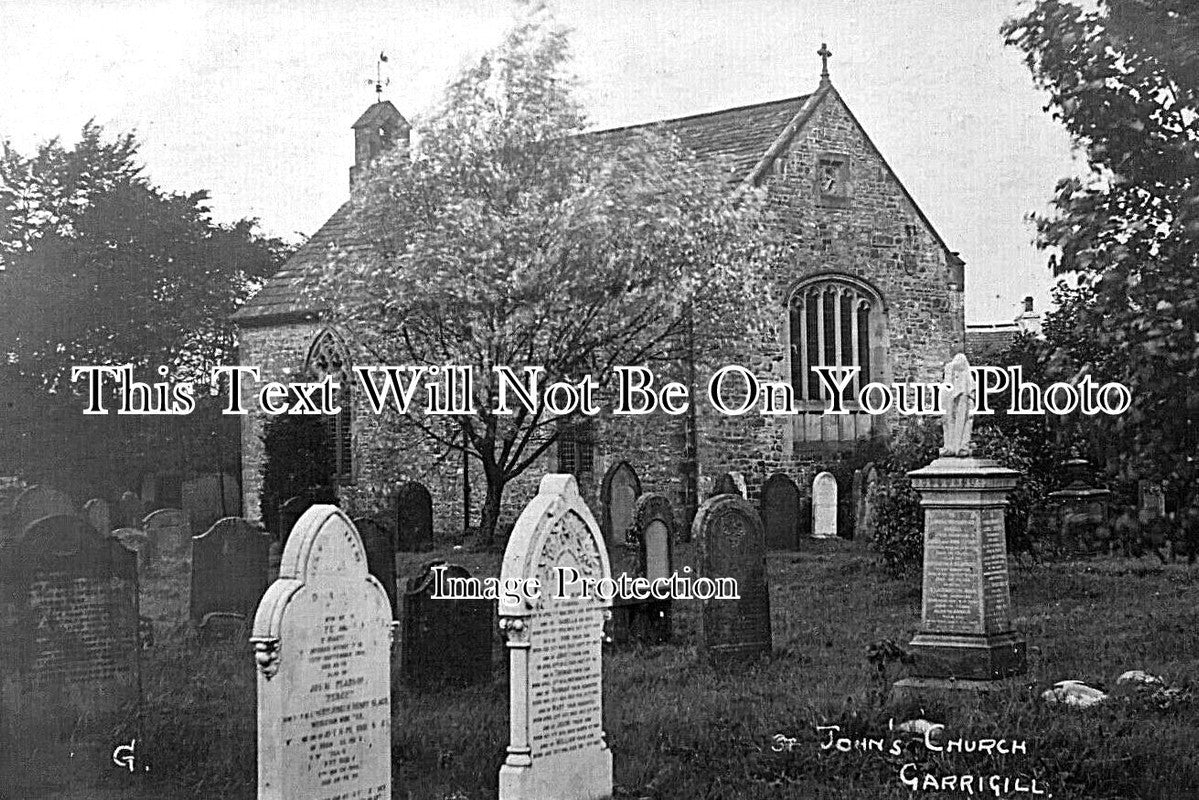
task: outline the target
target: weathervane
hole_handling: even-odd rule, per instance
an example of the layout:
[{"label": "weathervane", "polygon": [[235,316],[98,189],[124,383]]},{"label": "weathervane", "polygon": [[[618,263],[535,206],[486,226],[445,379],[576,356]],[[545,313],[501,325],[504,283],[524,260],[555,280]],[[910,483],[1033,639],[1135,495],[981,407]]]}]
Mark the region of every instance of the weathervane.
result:
[{"label": "weathervane", "polygon": [[816,52],[822,59],[822,70],[821,77],[822,81],[829,81],[828,60],[833,54],[828,48],[826,43],[822,43],[821,48]]},{"label": "weathervane", "polygon": [[382,100],[383,87],[390,85],[390,78],[384,79],[382,76],[382,64],[390,61],[382,50],[378,57],[376,67],[376,78],[373,80],[369,79],[365,80],[367,85],[374,85],[378,103]]}]

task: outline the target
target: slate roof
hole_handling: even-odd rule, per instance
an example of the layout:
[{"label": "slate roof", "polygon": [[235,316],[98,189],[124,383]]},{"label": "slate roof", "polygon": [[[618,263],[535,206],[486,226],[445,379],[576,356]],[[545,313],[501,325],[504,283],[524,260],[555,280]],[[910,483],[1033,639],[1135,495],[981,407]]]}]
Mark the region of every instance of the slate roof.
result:
[{"label": "slate roof", "polygon": [[1015,322],[991,324],[967,325],[965,332],[965,353],[970,363],[977,366],[992,364],[995,356],[1010,346],[1021,329]]},{"label": "slate roof", "polygon": [[[807,121],[826,95],[834,91],[829,83],[813,94],[641,124],[589,132],[582,135],[601,141],[647,129],[658,129],[672,133],[702,159],[711,160],[727,169],[730,183],[755,182],[761,178],[773,157]],[[364,250],[369,246],[354,239],[350,221],[350,205],[347,201],[333,215],[233,317],[242,326],[256,326],[316,317],[324,308],[309,294],[331,252]],[[355,126],[384,103],[379,103],[368,110]],[[925,217],[913,199],[908,195],[918,215]],[[930,222],[928,228],[940,239]]]}]

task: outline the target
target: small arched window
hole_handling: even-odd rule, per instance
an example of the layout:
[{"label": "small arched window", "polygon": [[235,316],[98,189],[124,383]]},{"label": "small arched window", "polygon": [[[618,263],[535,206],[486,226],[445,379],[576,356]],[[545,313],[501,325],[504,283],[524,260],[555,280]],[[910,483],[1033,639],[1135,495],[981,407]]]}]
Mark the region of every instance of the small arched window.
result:
[{"label": "small arched window", "polygon": [[353,481],[352,390],[352,373],[347,349],[344,343],[332,330],[326,329],[318,335],[311,346],[306,360],[305,371],[311,379],[319,381],[329,377],[340,386],[338,398],[340,409],[338,414],[323,417],[328,428],[335,476],[339,483],[345,484]]},{"label": "small arched window", "polygon": [[[886,381],[886,313],[881,297],[867,283],[849,276],[823,275],[804,280],[793,289],[788,302],[789,326],[789,348],[791,383],[800,409],[818,414],[827,406],[828,390],[812,367],[827,366],[860,368],[845,392],[854,401],[861,387],[872,381]],[[857,427],[837,438],[858,438]],[[856,402],[849,402],[849,408],[854,408]]]}]

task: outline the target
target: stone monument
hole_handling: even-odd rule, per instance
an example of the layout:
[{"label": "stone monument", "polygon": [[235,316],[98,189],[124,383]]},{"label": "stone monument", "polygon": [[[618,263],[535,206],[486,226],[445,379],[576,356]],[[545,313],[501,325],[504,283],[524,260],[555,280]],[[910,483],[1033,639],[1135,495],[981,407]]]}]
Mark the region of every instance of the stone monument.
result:
[{"label": "stone monument", "polygon": [[831,473],[824,471],[815,476],[812,486],[812,538],[833,538],[837,536],[838,495],[838,486],[835,478]]},{"label": "stone monument", "polygon": [[258,731],[258,800],[336,800],[391,800],[390,657],[393,620],[386,591],[368,571],[363,543],[349,518],[334,505],[316,504],[306,510],[288,536],[282,556],[279,578],[269,587],[257,609],[251,640],[257,665]]},{"label": "stone monument", "polygon": [[975,389],[965,356],[959,353],[945,368],[943,443],[939,457],[926,467],[909,473],[914,488],[920,493],[924,516],[924,556],[921,625],[910,646],[915,661],[914,676],[895,683],[895,699],[904,700],[959,690],[986,691],[1004,685],[1002,679],[1021,674],[1026,670],[1025,644],[1012,625],[1004,517],[1008,493],[1014,488],[1018,474],[989,459],[972,458],[970,417]]},{"label": "stone monument", "polygon": [[504,554],[500,582],[540,580],[541,595],[534,599],[504,597],[498,601],[498,610],[509,653],[510,743],[499,776],[498,800],[606,800],[613,792],[612,759],[603,731],[602,676],[602,640],[604,623],[611,602],[593,593],[587,597],[568,584],[559,597],[559,570],[573,569],[584,582],[612,578],[601,530],[580,495],[573,475],[549,474],[542,479],[539,492],[518,518]]},{"label": "stone monument", "polygon": [[702,576],[710,579],[731,578],[736,580],[740,599],[703,600],[702,619],[704,649],[712,663],[720,665],[749,661],[770,653],[772,649],[772,634],[764,531],[758,514],[749,502],[735,494],[713,496],[700,507],[693,523],[693,537],[699,544]]}]

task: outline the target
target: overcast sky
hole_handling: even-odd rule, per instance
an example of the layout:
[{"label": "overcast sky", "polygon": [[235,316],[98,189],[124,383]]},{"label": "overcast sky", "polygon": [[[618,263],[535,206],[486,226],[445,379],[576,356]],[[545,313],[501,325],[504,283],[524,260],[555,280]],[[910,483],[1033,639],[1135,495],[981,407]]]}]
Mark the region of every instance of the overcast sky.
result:
[{"label": "overcast sky", "polygon": [[[214,1],[0,0],[0,134],[26,153],[41,140],[55,135],[73,140],[89,117],[115,131],[136,130],[143,142],[142,155],[151,179],[170,190],[209,189],[218,220],[256,216],[269,233],[291,238],[312,233],[348,195],[348,171],[353,155],[350,124],[374,98],[371,80],[379,51],[389,54],[387,97],[410,119],[432,108],[445,81],[499,39],[514,15],[506,0],[368,0]],[[1041,109],[1045,105],[1017,51],[1004,47],[998,27],[1020,8],[1014,0],[556,0],[556,16],[574,29],[575,65],[593,124],[602,127],[679,116],[805,94],[818,85],[820,42],[829,42],[833,83],[952,249],[959,250],[967,264],[967,322],[1009,321],[1026,293],[1044,305],[1051,282],[1043,254],[1034,249],[1026,212],[1044,209],[1057,179],[1078,170],[1065,132]]]}]

